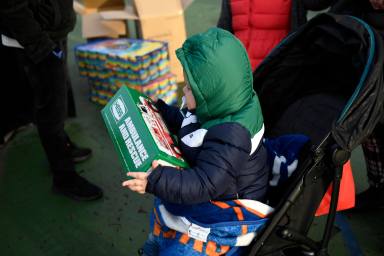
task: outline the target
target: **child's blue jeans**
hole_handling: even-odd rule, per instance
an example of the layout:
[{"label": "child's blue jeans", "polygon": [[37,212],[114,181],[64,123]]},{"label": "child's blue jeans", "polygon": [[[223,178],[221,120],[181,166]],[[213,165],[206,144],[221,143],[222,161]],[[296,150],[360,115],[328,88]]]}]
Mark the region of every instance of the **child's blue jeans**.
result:
[{"label": "child's blue jeans", "polygon": [[143,247],[143,256],[158,256],[159,254],[160,248],[159,241],[157,241],[155,235],[154,237],[153,233],[150,233]]},{"label": "child's blue jeans", "polygon": [[[172,240],[168,239],[162,239],[153,235],[153,233],[150,233],[143,247],[143,256],[181,256],[179,255],[188,256],[201,256],[206,254],[195,251],[191,246],[187,246],[172,242]],[[230,251],[225,254],[228,256],[240,256],[242,247],[233,247]]]}]

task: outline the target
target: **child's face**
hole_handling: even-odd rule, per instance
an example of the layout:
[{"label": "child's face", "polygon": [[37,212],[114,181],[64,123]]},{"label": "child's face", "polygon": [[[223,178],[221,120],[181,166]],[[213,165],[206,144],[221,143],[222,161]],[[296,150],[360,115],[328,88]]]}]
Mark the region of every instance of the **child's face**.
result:
[{"label": "child's face", "polygon": [[194,110],[196,107],[196,102],[191,89],[189,84],[187,80],[186,79],[185,86],[183,88],[184,96],[185,94],[186,103],[188,110]]}]

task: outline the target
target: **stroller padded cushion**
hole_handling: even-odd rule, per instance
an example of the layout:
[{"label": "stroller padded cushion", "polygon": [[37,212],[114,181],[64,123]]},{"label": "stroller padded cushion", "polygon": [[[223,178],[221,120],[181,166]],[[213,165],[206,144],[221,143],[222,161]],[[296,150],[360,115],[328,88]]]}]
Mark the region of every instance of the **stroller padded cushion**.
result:
[{"label": "stroller padded cushion", "polygon": [[307,136],[310,138],[313,145],[317,146],[331,130],[333,124],[339,116],[347,100],[343,97],[325,93],[315,94],[307,95],[299,99],[288,107],[274,126],[267,129],[267,137],[274,137],[289,134],[302,134]]}]

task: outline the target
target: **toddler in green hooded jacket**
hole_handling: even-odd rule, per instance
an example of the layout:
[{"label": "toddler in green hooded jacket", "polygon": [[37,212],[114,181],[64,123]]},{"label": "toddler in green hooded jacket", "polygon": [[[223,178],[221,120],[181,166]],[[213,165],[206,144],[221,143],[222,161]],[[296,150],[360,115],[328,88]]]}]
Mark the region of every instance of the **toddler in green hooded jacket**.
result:
[{"label": "toddler in green hooded jacket", "polygon": [[[181,170],[172,167],[159,165],[154,161],[152,171],[145,173],[128,173],[133,179],[122,184],[135,192],[142,193],[147,192],[153,194],[167,204],[172,206],[173,214],[177,214],[177,206],[183,208],[215,200],[248,199],[264,201],[268,184],[269,168],[267,161],[267,153],[262,142],[264,131],[263,117],[258,98],[253,89],[253,80],[251,67],[246,51],[240,41],[227,31],[213,27],[206,32],[191,37],[186,40],[181,48],[176,51],[177,56],[183,66],[186,84],[183,90],[186,99],[187,109],[183,115],[177,108],[166,105],[163,101],[158,100],[157,106],[161,113],[171,132],[178,135],[180,147],[183,155],[191,167]],[[147,248],[145,254],[150,255],[158,255]]]}]

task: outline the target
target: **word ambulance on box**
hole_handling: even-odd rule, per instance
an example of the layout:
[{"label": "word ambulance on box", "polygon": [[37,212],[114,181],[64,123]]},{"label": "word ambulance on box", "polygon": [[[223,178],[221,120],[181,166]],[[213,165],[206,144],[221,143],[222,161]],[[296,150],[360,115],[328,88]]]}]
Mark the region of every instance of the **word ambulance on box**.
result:
[{"label": "word ambulance on box", "polygon": [[154,160],[158,160],[160,165],[165,165],[179,167],[187,167],[187,164],[182,157],[180,151],[172,137],[157,109],[150,99],[135,90],[122,86],[110,101],[102,110],[102,115],[108,131],[125,171],[138,172],[145,172],[149,170]]}]

